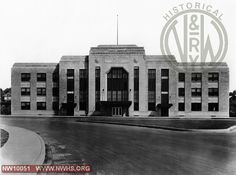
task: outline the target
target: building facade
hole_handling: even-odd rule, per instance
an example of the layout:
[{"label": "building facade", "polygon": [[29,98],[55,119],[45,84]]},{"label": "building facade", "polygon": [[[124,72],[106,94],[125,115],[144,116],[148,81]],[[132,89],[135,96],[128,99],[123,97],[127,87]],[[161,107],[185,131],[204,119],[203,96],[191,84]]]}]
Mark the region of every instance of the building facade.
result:
[{"label": "building facade", "polygon": [[63,56],[59,63],[15,63],[12,68],[12,105],[11,107],[13,115],[52,115],[56,114],[70,116],[91,116],[95,115],[114,116],[155,116],[184,117],[229,117],[229,102],[228,98],[229,86],[229,70],[226,63],[221,63],[217,65],[210,63],[178,63],[173,56],[155,55],[146,55],[143,47],[139,47],[135,45],[100,45],[90,49],[89,55],[85,56]]}]

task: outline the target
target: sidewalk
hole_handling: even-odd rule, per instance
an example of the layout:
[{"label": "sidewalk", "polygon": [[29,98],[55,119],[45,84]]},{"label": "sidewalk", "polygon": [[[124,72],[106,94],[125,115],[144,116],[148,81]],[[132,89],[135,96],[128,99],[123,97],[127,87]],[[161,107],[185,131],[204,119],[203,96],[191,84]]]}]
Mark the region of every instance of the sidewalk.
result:
[{"label": "sidewalk", "polygon": [[37,134],[29,130],[17,127],[8,126],[4,125],[0,125],[0,129],[1,128],[5,130],[9,133],[9,138],[8,140],[2,148],[0,148],[0,164],[3,165],[20,165],[22,164],[26,165],[37,164],[43,164],[45,156],[45,144],[42,138]]}]

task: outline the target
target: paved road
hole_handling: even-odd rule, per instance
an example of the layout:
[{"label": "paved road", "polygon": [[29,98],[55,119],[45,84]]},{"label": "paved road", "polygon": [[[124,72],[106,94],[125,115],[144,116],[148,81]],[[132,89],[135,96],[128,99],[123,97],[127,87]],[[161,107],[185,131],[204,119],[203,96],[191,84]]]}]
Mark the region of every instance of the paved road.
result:
[{"label": "paved road", "polygon": [[203,133],[181,132],[143,128],[136,127],[120,126],[104,124],[81,123],[68,120],[63,122],[62,119],[46,119],[42,118],[30,119],[6,119],[1,119],[1,123],[22,127],[38,132],[46,141],[50,146],[52,152],[54,164],[74,164],[84,162],[92,165],[94,174],[149,174],[172,175],[236,175],[236,133]]}]

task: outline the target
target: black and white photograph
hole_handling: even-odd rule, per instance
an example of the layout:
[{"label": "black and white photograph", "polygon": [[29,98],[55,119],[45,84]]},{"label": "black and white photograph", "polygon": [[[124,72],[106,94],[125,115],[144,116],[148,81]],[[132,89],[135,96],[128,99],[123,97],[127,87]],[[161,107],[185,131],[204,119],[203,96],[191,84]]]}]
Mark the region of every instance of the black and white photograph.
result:
[{"label": "black and white photograph", "polygon": [[114,175],[236,175],[236,77],[236,25],[234,21],[236,3],[232,0],[227,1],[213,0],[188,1],[184,0],[54,0],[0,0],[0,142],[0,169],[2,175],[53,175],[57,174]]}]

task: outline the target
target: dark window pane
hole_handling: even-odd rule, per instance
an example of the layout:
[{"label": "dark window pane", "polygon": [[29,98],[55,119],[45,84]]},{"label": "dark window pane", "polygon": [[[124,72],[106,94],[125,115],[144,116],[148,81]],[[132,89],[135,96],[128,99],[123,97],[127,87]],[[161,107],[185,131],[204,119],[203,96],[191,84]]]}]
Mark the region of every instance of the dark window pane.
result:
[{"label": "dark window pane", "polygon": [[30,102],[21,102],[21,110],[30,110]]},{"label": "dark window pane", "polygon": [[179,79],[178,77],[179,81],[180,82],[185,82],[185,73],[179,73]]},{"label": "dark window pane", "polygon": [[67,69],[67,77],[74,77],[74,69]]},{"label": "dark window pane", "polygon": [[192,96],[195,97],[201,97],[202,94],[201,89],[202,88],[192,88],[191,91]]},{"label": "dark window pane", "polygon": [[219,73],[209,73],[208,76],[208,81],[211,82],[218,82],[219,80]]},{"label": "dark window pane", "polygon": [[37,95],[40,96],[46,96],[46,88],[37,88]]},{"label": "dark window pane", "polygon": [[37,110],[46,110],[46,102],[37,102]]},{"label": "dark window pane", "polygon": [[168,77],[169,75],[169,69],[161,69],[161,76],[164,77]]},{"label": "dark window pane", "polygon": [[184,97],[185,95],[185,88],[179,88],[178,91],[178,96],[180,97]]},{"label": "dark window pane", "polygon": [[185,103],[178,103],[178,110],[181,111],[185,111]]},{"label": "dark window pane", "polygon": [[74,79],[67,79],[67,91],[74,91]]},{"label": "dark window pane", "polygon": [[218,88],[209,88],[208,91],[208,95],[211,96],[219,96]]},{"label": "dark window pane", "polygon": [[30,88],[21,88],[21,95],[24,96],[30,96]]},{"label": "dark window pane", "polygon": [[202,74],[200,73],[192,73],[192,77],[191,77],[193,82],[201,82],[202,80]]},{"label": "dark window pane", "polygon": [[26,82],[30,81],[30,73],[21,73],[21,81]]},{"label": "dark window pane", "polygon": [[53,105],[53,110],[56,111],[60,110],[59,109],[59,103],[57,102],[53,102],[52,107]]},{"label": "dark window pane", "polygon": [[201,103],[192,103],[191,106],[191,110],[194,111],[201,111]]},{"label": "dark window pane", "polygon": [[161,91],[164,92],[168,92],[169,90],[169,79],[161,79]]},{"label": "dark window pane", "polygon": [[208,103],[208,111],[219,111],[219,104],[217,103]]},{"label": "dark window pane", "polygon": [[55,87],[53,87],[53,96],[54,96],[58,97],[59,95],[59,88]]},{"label": "dark window pane", "polygon": [[46,81],[46,73],[37,73],[37,81],[44,82]]}]

